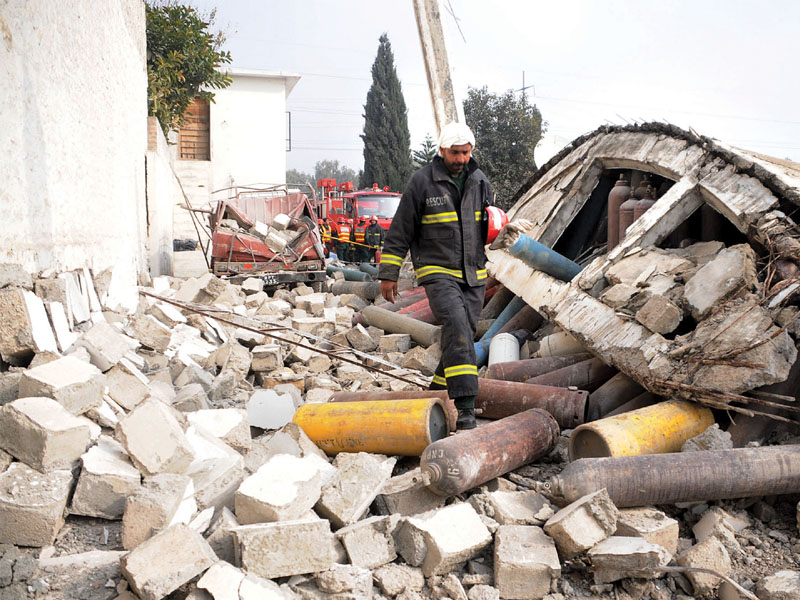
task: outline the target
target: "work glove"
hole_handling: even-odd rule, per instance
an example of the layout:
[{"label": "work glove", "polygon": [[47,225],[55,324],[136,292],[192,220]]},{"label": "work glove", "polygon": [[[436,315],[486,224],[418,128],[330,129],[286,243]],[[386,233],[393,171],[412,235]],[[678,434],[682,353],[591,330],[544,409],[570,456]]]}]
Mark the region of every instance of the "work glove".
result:
[{"label": "work glove", "polygon": [[499,249],[508,247],[514,244],[519,238],[519,236],[532,228],[533,223],[526,219],[519,219],[508,223],[504,226],[490,246],[490,249]]}]

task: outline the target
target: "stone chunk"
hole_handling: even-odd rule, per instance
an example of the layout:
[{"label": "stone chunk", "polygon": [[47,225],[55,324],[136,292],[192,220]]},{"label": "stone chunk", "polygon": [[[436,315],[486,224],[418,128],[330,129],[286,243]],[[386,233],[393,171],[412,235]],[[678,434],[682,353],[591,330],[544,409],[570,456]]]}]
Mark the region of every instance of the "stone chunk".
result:
[{"label": "stone chunk", "polygon": [[702,433],[686,441],[683,445],[680,451],[724,450],[733,449],[733,443],[729,432],[721,430],[718,424],[715,423],[709,427]]},{"label": "stone chunk", "polygon": [[704,319],[714,307],[722,303],[739,290],[751,288],[757,283],[755,257],[753,249],[747,244],[740,244],[723,250],[714,258],[703,266],[687,281],[684,291],[685,299],[693,317],[698,321]]},{"label": "stone chunk", "polygon": [[227,507],[223,507],[213,518],[206,534],[206,539],[219,559],[232,564],[235,563],[235,557],[234,540],[231,530],[240,525],[234,514]]},{"label": "stone chunk", "polygon": [[159,352],[165,352],[169,347],[171,336],[171,331],[153,316],[144,314],[136,314],[128,321],[127,328],[129,335],[139,341],[143,346]]},{"label": "stone chunk", "polygon": [[406,353],[410,349],[411,337],[409,334],[387,334],[382,336],[379,341],[379,347],[380,351],[385,353],[390,352],[395,352]]},{"label": "stone chunk", "polygon": [[283,359],[281,346],[277,344],[266,344],[254,347],[251,353],[252,355],[251,369],[255,372],[265,372],[272,371],[283,366]]},{"label": "stone chunk", "polygon": [[251,449],[245,454],[245,466],[251,473],[257,471],[269,458],[278,454],[287,454],[298,457],[314,454],[327,461],[327,455],[320,449],[316,445],[296,423],[290,423],[271,434],[266,434],[254,440]]},{"label": "stone chunk", "polygon": [[539,599],[549,594],[552,581],[560,577],[561,572],[558,552],[552,539],[548,537],[540,527],[533,526],[506,525],[499,527],[495,535],[494,564],[494,582],[503,599]]},{"label": "stone chunk", "polygon": [[203,430],[192,426],[187,429],[186,437],[195,458],[185,473],[192,478],[195,488],[195,497],[200,511],[210,507],[219,508],[224,505],[232,508],[235,492],[242,482],[245,476],[243,457],[231,447]]},{"label": "stone chunk", "polygon": [[329,338],[333,336],[335,332],[335,323],[319,317],[302,317],[292,319],[292,327],[302,332],[309,333],[322,338]]},{"label": "stone chunk", "polygon": [[447,499],[433,493],[423,482],[421,471],[418,467],[400,475],[395,476],[389,479],[380,490],[375,502],[380,512],[385,515],[396,514],[407,516],[423,513],[441,507]]},{"label": "stone chunk", "polygon": [[668,334],[675,330],[683,319],[683,312],[679,307],[669,300],[659,295],[653,295],[636,313],[635,317],[637,321],[651,331],[661,334]]},{"label": "stone chunk", "polygon": [[349,598],[355,600],[372,597],[372,573],[367,569],[352,565],[335,564],[329,570],[316,574],[316,584],[318,589],[327,594],[334,594],[342,600]]},{"label": "stone chunk", "polygon": [[183,524],[177,524],[149,539],[124,556],[120,562],[122,572],[136,594],[143,600],[159,600],[204,571],[216,562],[216,557],[207,542],[195,531]]},{"label": "stone chunk", "polygon": [[397,556],[393,535],[399,520],[399,515],[383,516],[377,516],[362,520],[338,530],[336,534],[347,552],[351,564],[369,569],[373,569],[395,560]]},{"label": "stone chunk", "polygon": [[323,517],[329,519],[334,527],[338,529],[356,521],[363,516],[385,483],[390,478],[397,458],[360,452],[355,454],[349,453],[339,453],[333,463],[337,471],[331,483],[324,488],[315,509]]},{"label": "stone chunk", "polygon": [[137,492],[127,498],[123,518],[122,539],[123,547],[127,549],[134,548],[157,533],[164,530],[171,522],[188,491],[193,488],[191,479],[185,475],[161,474],[146,479]]},{"label": "stone chunk", "polygon": [[642,578],[658,578],[663,574],[652,568],[666,566],[673,556],[662,546],[648,542],[640,537],[634,537],[612,536],[599,543],[586,553],[594,568],[594,579],[596,584],[608,583],[629,577]]},{"label": "stone chunk", "polygon": [[449,572],[457,565],[476,556],[493,541],[491,534],[472,506],[467,503],[457,503],[437,510],[406,518],[401,523],[395,535],[395,542],[398,553],[412,566],[421,566],[426,577]]},{"label": "stone chunk", "polygon": [[425,582],[425,578],[420,568],[413,567],[403,564],[388,564],[373,571],[373,579],[383,594],[390,597],[394,597],[404,592],[420,592],[424,588]]},{"label": "stone chunk", "polygon": [[378,344],[374,341],[365,328],[362,325],[358,324],[354,327],[346,332],[346,337],[351,346],[357,350],[364,352],[372,352],[377,348]]},{"label": "stone chunk", "polygon": [[643,508],[632,508],[619,510],[615,536],[634,537],[639,537],[653,544],[661,545],[670,555],[674,555],[677,550],[679,531],[679,523],[662,512],[654,508],[647,507]]},{"label": "stone chunk", "polygon": [[181,387],[176,396],[173,405],[174,408],[182,412],[191,412],[210,409],[210,405],[208,401],[208,397],[202,385],[198,383],[192,383],[185,386]]},{"label": "stone chunk", "polygon": [[46,351],[58,352],[57,344],[41,299],[29,291],[18,288],[5,288],[0,291],[0,358],[11,364],[22,364],[35,353]]},{"label": "stone chunk", "polygon": [[98,368],[72,356],[67,356],[57,360],[29,369],[23,373],[19,385],[19,397],[47,397],[55,399],[74,415],[80,415],[92,408],[101,407],[105,379]]},{"label": "stone chunk", "polygon": [[109,394],[114,401],[128,411],[132,410],[146,398],[150,395],[150,390],[147,379],[142,375],[144,381],[140,378],[132,374],[127,370],[118,366],[115,366],[106,373],[106,382]]},{"label": "stone chunk", "polygon": [[72,472],[66,470],[56,471],[44,474],[34,470],[19,462],[10,464],[7,470],[0,475],[0,544],[40,547],[52,544],[63,524],[66,505],[73,480]]},{"label": "stone chunk", "polygon": [[247,404],[247,412],[250,425],[264,429],[279,429],[291,421],[296,409],[293,398],[288,394],[279,394],[272,390],[259,389],[254,392]]},{"label": "stone chunk", "polygon": [[[721,542],[715,537],[710,537],[690,548],[676,557],[676,561],[680,566],[705,568],[713,570],[723,575],[730,576],[732,569],[732,565],[729,554]],[[716,576],[711,574],[699,572],[690,572],[685,574],[692,584],[695,594],[699,596],[711,596],[722,581]]]},{"label": "stone chunk", "polygon": [[326,519],[315,520],[293,521],[253,525],[246,525],[232,529],[235,539],[239,561],[244,570],[269,579],[315,572],[330,568],[336,560],[335,538]]},{"label": "stone chunk", "polygon": [[121,445],[108,436],[101,436],[97,444],[82,456],[82,468],[70,508],[70,513],[107,519],[121,519],[124,513],[127,498],[136,493],[140,487],[141,476],[138,470],[133,466]]},{"label": "stone chunk", "polygon": [[249,449],[252,443],[249,424],[246,411],[239,409],[230,408],[224,409],[199,410],[188,414],[187,418],[192,425],[199,427],[226,443],[237,450],[242,451]]},{"label": "stone chunk", "polygon": [[112,325],[106,321],[101,321],[93,326],[77,341],[76,346],[85,348],[89,353],[93,365],[104,372],[109,370],[121,360],[129,351],[133,350],[138,346],[138,342],[122,334]]},{"label": "stone chunk", "polygon": [[170,329],[180,324],[187,324],[187,318],[182,314],[178,308],[165,302],[157,302],[145,312],[153,316]]},{"label": "stone chunk", "polygon": [[549,536],[553,538],[563,559],[573,558],[613,534],[616,529],[618,512],[605,488],[581,498],[560,510],[545,523],[544,530]]},{"label": "stone chunk", "polygon": [[440,359],[441,353],[441,349],[440,344],[436,343],[429,347],[417,346],[405,354],[401,363],[401,367],[420,370],[425,375],[433,375]]},{"label": "stone chunk", "polygon": [[278,454],[270,459],[252,475],[244,480],[235,494],[235,510],[237,518],[242,524],[297,520],[307,513],[319,499],[322,487],[334,475],[333,468],[325,461],[314,455],[301,458],[285,454]]},{"label": "stone chunk", "polygon": [[483,514],[495,520],[499,525],[542,525],[556,513],[555,508],[542,494],[531,491],[496,491],[491,493],[475,494],[469,500],[479,513]]},{"label": "stone chunk", "polygon": [[31,276],[20,264],[12,263],[0,263],[0,289],[8,287],[17,287],[29,290],[33,290],[33,281]]},{"label": "stone chunk", "polygon": [[194,457],[183,430],[169,407],[157,400],[149,399],[142,403],[133,411],[119,422],[116,429],[116,436],[125,448],[134,464],[146,475],[154,475],[160,473],[182,473],[186,471]]},{"label": "stone chunk", "polygon": [[18,459],[38,470],[46,472],[62,469],[69,469],[85,451],[90,441],[90,430],[83,422],[68,411],[60,404],[50,398],[25,397],[0,407],[0,447]]},{"label": "stone chunk", "polygon": [[762,600],[796,600],[800,599],[800,573],[792,570],[781,570],[763,578],[757,583],[755,591],[758,597]]}]

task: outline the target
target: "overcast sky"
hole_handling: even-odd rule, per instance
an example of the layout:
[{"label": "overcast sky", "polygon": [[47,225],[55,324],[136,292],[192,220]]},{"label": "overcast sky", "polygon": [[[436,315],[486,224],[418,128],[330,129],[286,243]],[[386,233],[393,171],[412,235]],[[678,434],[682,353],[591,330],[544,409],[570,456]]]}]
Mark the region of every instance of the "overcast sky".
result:
[{"label": "overcast sky", "polygon": [[[535,154],[539,165],[565,143],[604,124],[649,120],[663,120],[747,149],[800,162],[800,80],[795,69],[800,53],[800,3],[788,0],[761,1],[671,0],[667,2],[644,2],[640,0],[584,0],[532,1],[441,0],[447,47],[460,102],[469,87],[487,86],[494,94],[521,88],[524,80],[530,100],[540,108],[549,133]],[[363,111],[380,34],[388,33],[407,105],[412,149],[417,149],[427,133],[436,134],[411,0],[190,0],[201,9],[217,6],[217,26],[225,31],[235,67],[299,73],[301,79],[287,100],[292,122],[292,150],[287,156],[288,167],[311,172],[317,160],[335,159],[357,171],[363,167],[362,141]]]}]

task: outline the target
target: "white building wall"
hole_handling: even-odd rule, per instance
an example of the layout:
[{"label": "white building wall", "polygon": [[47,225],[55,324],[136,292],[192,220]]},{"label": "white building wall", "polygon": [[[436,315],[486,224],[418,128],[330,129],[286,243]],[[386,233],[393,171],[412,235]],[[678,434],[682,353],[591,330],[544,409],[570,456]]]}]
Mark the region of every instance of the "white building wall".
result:
[{"label": "white building wall", "polygon": [[173,275],[173,207],[183,201],[180,191],[179,183],[173,171],[171,154],[164,135],[156,117],[150,116],[148,120],[148,146],[146,154],[146,182],[148,235],[147,242],[148,263],[150,276]]},{"label": "white building wall", "polygon": [[33,273],[49,267],[64,270],[88,266],[96,271],[114,268],[109,293],[128,309],[136,303],[137,274],[146,264],[145,154],[147,142],[146,60],[145,13],[143,0],[74,0],[62,2],[12,0],[0,4],[0,206],[3,210],[0,231],[0,262],[17,262]]}]

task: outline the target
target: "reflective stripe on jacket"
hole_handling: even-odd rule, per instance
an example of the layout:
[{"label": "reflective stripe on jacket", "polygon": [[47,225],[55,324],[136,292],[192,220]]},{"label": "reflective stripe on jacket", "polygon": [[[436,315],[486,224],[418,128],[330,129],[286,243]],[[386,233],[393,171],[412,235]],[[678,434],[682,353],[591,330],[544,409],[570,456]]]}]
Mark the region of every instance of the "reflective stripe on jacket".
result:
[{"label": "reflective stripe on jacket", "polygon": [[421,283],[438,278],[452,278],[473,286],[482,285],[486,279],[484,241],[481,218],[485,207],[493,204],[493,191],[490,183],[473,158],[468,165],[468,174],[461,199],[456,184],[452,181],[441,157],[437,156],[432,162],[414,173],[406,188],[385,240],[378,278],[396,281],[406,253],[410,250],[417,278]]}]

